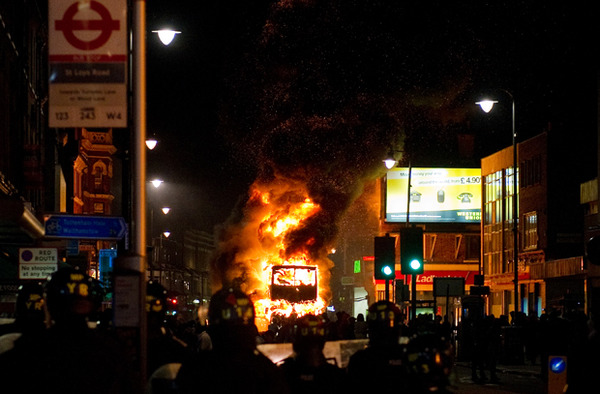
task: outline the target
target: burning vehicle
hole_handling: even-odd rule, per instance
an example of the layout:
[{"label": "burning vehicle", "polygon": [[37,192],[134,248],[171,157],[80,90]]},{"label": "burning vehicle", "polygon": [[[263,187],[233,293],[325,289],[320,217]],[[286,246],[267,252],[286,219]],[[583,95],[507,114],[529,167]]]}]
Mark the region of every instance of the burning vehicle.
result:
[{"label": "burning vehicle", "polygon": [[227,236],[220,246],[223,251],[214,266],[217,278],[216,288],[229,283],[237,283],[245,293],[249,295],[255,304],[256,314],[256,323],[260,331],[266,330],[273,314],[288,317],[293,314],[299,317],[308,314],[324,314],[330,296],[329,281],[330,273],[333,263],[328,257],[331,239],[320,236],[323,231],[315,231],[322,226],[320,217],[321,207],[309,198],[304,188],[289,182],[264,184],[254,182],[246,204],[245,219],[239,225],[228,228]]},{"label": "burning vehicle", "polygon": [[313,301],[317,299],[317,266],[278,265],[272,267],[272,277],[270,289],[271,300],[278,300],[282,299],[294,303],[309,301]]}]

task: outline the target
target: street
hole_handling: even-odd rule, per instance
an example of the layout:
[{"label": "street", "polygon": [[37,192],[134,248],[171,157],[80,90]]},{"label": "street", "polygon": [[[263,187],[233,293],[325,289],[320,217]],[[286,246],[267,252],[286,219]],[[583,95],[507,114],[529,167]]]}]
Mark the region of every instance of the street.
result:
[{"label": "street", "polygon": [[465,363],[458,363],[454,368],[454,373],[451,379],[451,386],[448,390],[453,393],[476,393],[480,394],[491,393],[516,393],[541,394],[546,392],[544,384],[540,378],[538,373],[528,373],[526,369],[516,371],[517,368],[513,368],[498,366],[498,376],[500,380],[500,384],[485,383],[487,384],[480,384],[474,383],[471,379],[471,368]]}]

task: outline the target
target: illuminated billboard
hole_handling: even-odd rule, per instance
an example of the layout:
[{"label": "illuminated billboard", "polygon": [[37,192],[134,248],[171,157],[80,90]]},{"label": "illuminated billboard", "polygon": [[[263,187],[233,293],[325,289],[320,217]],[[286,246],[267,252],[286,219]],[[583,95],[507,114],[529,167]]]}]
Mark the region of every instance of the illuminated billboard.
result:
[{"label": "illuminated billboard", "polygon": [[410,222],[425,222],[436,223],[440,222],[455,223],[478,223],[481,219],[481,170],[477,168],[413,168],[410,172],[412,186],[409,204],[407,191],[409,172],[409,168],[394,168],[387,172],[386,189],[386,222],[406,222],[408,209]]}]

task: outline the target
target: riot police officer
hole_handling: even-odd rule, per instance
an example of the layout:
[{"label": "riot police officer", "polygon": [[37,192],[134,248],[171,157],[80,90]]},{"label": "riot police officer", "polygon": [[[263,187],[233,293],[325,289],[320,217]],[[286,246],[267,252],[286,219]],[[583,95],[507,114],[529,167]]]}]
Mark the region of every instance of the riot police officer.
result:
[{"label": "riot police officer", "polygon": [[294,328],[293,354],[282,362],[279,367],[283,372],[293,393],[313,393],[317,394],[324,393],[345,392],[345,375],[339,367],[328,362],[323,352],[328,333],[327,326],[321,316],[305,315],[296,321]]},{"label": "riot police officer", "polygon": [[402,314],[399,308],[391,302],[382,300],[371,305],[368,310],[367,318],[369,337],[369,343],[367,347],[354,353],[348,363],[349,391],[353,393],[382,392],[409,392],[410,386],[407,380],[408,374],[408,367],[405,355],[406,349],[399,341],[402,331]]},{"label": "riot police officer", "polygon": [[70,393],[123,393],[131,391],[130,380],[122,363],[124,359],[117,341],[105,332],[92,329],[88,325],[88,320],[100,307],[103,296],[103,291],[99,283],[77,268],[68,267],[57,270],[45,284],[45,300],[53,325],[41,334],[31,335],[24,335],[15,342],[15,347],[10,351],[3,354],[0,360],[0,369],[7,375],[3,384],[11,385],[13,393],[51,392]]},{"label": "riot police officer", "polygon": [[0,325],[0,353],[10,350],[14,347],[14,342],[25,333],[34,335],[46,329],[46,309],[44,303],[44,290],[42,282],[30,282],[20,285],[18,289],[14,322],[9,324]]},{"label": "riot police officer", "polygon": [[150,281],[147,284],[146,299],[146,311],[148,332],[148,357],[147,374],[149,376],[160,367],[166,364],[175,363],[181,363],[185,358],[188,351],[188,345],[180,339],[167,327],[165,323],[167,308],[167,290],[158,282]]},{"label": "riot police officer", "polygon": [[148,392],[153,393],[170,393],[177,392],[176,373],[181,364],[186,358],[187,353],[191,351],[189,346],[172,332],[165,323],[167,312],[167,289],[159,283],[154,281],[148,281],[146,289],[146,303],[147,329],[148,340],[147,351],[148,358],[147,362]]},{"label": "riot police officer", "polygon": [[266,394],[285,393],[289,392],[286,382],[282,374],[271,360],[259,352],[256,347],[256,341],[258,333],[254,320],[255,316],[254,305],[248,296],[239,289],[229,288],[223,288],[215,293],[212,297],[209,305],[208,325],[207,329],[212,342],[212,350],[196,353],[183,363],[178,373],[177,380],[179,388],[182,393],[230,393],[241,392],[249,394],[260,393]]}]

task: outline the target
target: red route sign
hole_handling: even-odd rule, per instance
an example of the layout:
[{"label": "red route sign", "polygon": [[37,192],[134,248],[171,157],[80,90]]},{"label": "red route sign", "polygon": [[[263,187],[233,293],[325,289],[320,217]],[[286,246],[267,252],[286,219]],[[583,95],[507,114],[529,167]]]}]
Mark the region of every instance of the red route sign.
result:
[{"label": "red route sign", "polygon": [[[92,0],[89,4],[90,9],[94,11],[102,18],[97,20],[79,20],[73,19],[79,10],[79,4],[77,1],[68,7],[63,16],[63,19],[55,21],[55,30],[62,31],[68,43],[74,47],[81,50],[94,50],[99,48],[108,42],[113,31],[120,30],[120,22],[117,20],[113,20],[108,9],[100,3]],[[100,31],[99,36],[89,41],[82,40],[76,36],[74,32],[83,30],[92,31]]]}]

